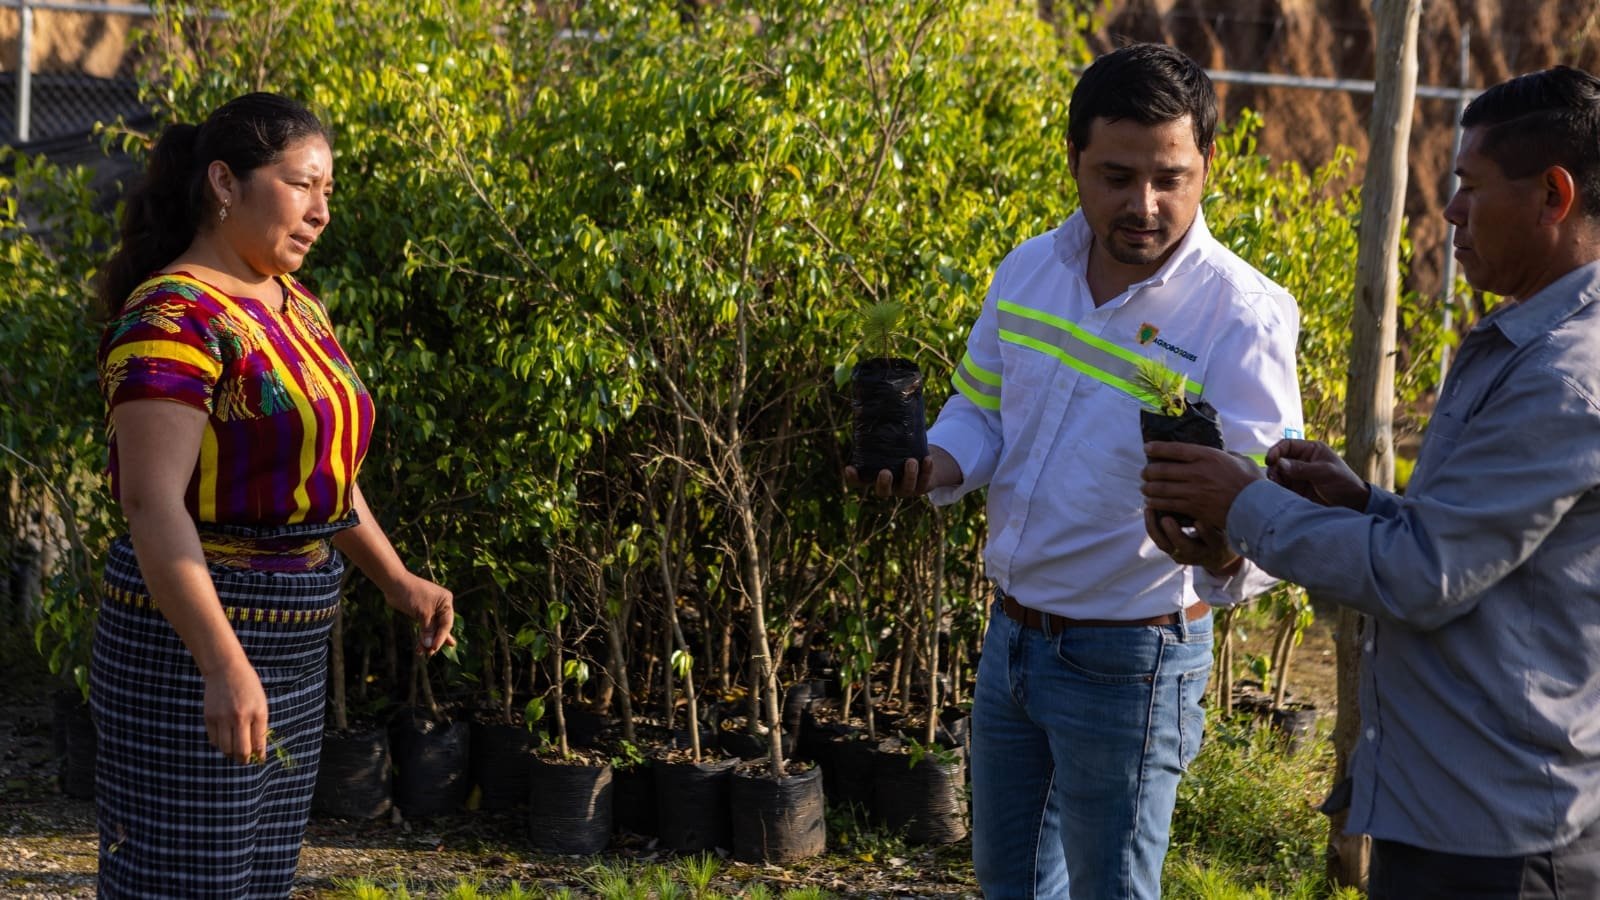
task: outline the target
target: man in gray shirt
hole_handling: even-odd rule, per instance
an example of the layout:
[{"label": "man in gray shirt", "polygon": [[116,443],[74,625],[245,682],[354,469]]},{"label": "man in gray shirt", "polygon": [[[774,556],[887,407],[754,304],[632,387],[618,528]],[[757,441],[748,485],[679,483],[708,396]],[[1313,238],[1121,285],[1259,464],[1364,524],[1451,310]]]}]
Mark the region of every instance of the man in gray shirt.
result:
[{"label": "man in gray shirt", "polygon": [[[1363,640],[1362,735],[1353,761],[1349,829],[1375,838],[1370,890],[1372,898],[1600,898],[1600,140],[1600,78],[1559,66],[1496,85],[1468,105],[1456,168],[1462,184],[1444,214],[1457,228],[1456,255],[1470,284],[1506,299],[1466,335],[1439,398],[1404,497],[1364,484],[1327,445],[1291,439],[1270,449],[1266,476],[1249,460],[1182,444],[1147,444],[1146,507],[1181,512],[1224,530],[1234,549],[1268,572],[1369,615]],[[1203,549],[1175,524],[1146,515],[1153,540],[1179,558]]]}]

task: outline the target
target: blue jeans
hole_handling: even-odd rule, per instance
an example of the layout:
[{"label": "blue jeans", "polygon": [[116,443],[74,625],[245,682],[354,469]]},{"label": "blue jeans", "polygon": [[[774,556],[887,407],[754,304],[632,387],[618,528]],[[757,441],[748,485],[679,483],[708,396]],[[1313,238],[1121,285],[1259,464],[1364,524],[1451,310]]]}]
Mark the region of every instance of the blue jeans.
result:
[{"label": "blue jeans", "polygon": [[976,873],[986,898],[1072,898],[1076,900],[1159,898],[1161,873],[1179,778],[1198,752],[1205,722],[1201,704],[1212,662],[1212,618],[1168,626],[1067,628],[1055,635],[1027,628],[1007,617],[997,602],[992,607],[974,694],[972,746],[973,851]]}]

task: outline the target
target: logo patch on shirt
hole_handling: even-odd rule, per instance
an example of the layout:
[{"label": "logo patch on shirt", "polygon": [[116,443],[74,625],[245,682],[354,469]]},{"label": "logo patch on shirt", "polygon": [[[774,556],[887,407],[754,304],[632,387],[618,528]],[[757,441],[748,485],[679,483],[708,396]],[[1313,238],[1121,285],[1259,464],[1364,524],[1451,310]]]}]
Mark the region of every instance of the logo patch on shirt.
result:
[{"label": "logo patch on shirt", "polygon": [[1287,439],[1304,439],[1304,432],[1300,429],[1289,427],[1285,427],[1283,430],[1283,437]]},{"label": "logo patch on shirt", "polygon": [[1167,351],[1183,358],[1191,362],[1197,361],[1196,355],[1189,351],[1158,338],[1153,338],[1155,345]]},{"label": "logo patch on shirt", "polygon": [[1157,327],[1149,323],[1143,323],[1139,328],[1137,334],[1138,343],[1142,345],[1146,345],[1156,338],[1159,331]]}]

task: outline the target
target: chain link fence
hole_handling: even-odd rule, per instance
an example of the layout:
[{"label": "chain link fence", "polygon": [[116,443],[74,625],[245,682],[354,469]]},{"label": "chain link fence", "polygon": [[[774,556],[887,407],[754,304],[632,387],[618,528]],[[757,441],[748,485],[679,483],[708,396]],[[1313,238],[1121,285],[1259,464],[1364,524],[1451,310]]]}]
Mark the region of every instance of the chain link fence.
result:
[{"label": "chain link fence", "polygon": [[85,3],[50,0],[0,0],[0,140],[37,149],[88,142],[95,124],[123,117],[133,122],[147,115],[139,104],[134,61],[131,52],[133,30],[145,24],[153,13],[146,3]]}]

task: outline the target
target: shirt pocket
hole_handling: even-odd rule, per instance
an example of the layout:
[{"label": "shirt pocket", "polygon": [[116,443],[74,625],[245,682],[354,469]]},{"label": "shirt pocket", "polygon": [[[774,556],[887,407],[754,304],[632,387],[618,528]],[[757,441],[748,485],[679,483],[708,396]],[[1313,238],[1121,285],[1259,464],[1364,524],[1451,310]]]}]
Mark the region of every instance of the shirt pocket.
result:
[{"label": "shirt pocket", "polygon": [[1097,445],[1088,439],[1081,439],[1071,448],[1070,477],[1066,481],[1077,493],[1073,506],[1079,508],[1083,518],[1104,522],[1119,522],[1142,515],[1144,503],[1142,493],[1142,457],[1137,460],[1122,452]]},{"label": "shirt pocket", "polygon": [[1438,468],[1453,452],[1468,423],[1458,415],[1447,412],[1436,412],[1427,426],[1414,470],[1410,480],[1410,489],[1414,490],[1423,483],[1427,475]]}]

